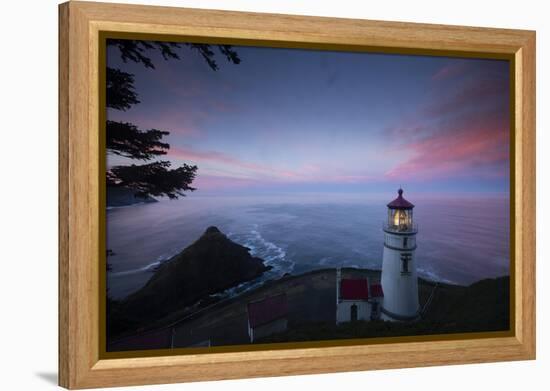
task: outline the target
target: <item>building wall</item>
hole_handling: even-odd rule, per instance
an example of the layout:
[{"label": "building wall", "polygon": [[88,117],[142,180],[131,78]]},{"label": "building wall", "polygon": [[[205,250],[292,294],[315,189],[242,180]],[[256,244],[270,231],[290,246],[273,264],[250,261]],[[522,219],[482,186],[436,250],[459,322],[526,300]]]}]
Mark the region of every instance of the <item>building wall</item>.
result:
[{"label": "building wall", "polygon": [[358,309],[357,314],[357,320],[370,320],[371,310],[371,305],[369,302],[362,300],[355,300],[357,301],[349,300],[345,300],[338,303],[337,308],[337,324],[351,321],[351,308],[353,304],[357,305]]},{"label": "building wall", "polygon": [[287,318],[281,318],[263,325],[261,325],[255,328],[249,328],[249,334],[252,342],[267,336],[278,333],[283,332],[287,330],[287,325],[288,323]]},{"label": "building wall", "polygon": [[[385,244],[390,247],[396,248],[413,249],[416,247],[416,235],[395,235],[384,232],[385,239]],[[405,238],[407,238],[406,243]]]},{"label": "building wall", "polygon": [[[401,246],[394,246],[401,248],[401,250],[390,248],[384,245],[381,281],[384,293],[384,302],[383,307],[388,311],[397,315],[407,317],[416,315],[419,308],[418,291],[418,280],[416,266],[415,251]],[[402,273],[402,262],[401,257],[404,252],[411,255],[408,265],[409,274]],[[394,235],[385,233],[391,243],[403,243],[403,239],[404,235]],[[408,235],[408,241],[415,243],[414,235]],[[391,320],[387,317],[383,318]]]}]

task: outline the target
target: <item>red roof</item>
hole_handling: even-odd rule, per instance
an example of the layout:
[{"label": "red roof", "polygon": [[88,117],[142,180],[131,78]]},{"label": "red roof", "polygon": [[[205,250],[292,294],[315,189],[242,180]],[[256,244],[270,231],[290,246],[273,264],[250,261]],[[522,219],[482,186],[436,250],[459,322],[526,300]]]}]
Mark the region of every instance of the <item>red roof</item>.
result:
[{"label": "red roof", "polygon": [[368,284],[366,279],[341,279],[341,295],[342,299],[347,300],[367,300],[369,296]]},{"label": "red roof", "polygon": [[286,316],[288,311],[288,306],[286,294],[283,293],[276,296],[268,297],[259,301],[248,303],[248,315],[249,323],[252,328],[268,323]]},{"label": "red roof", "polygon": [[410,202],[403,198],[402,193],[403,195],[403,190],[400,188],[398,191],[398,197],[389,203],[387,205],[388,208],[393,209],[410,209],[414,208],[414,204],[410,203]]},{"label": "red roof", "polygon": [[372,284],[370,287],[370,293],[372,297],[383,297],[384,295],[383,290],[381,284]]}]

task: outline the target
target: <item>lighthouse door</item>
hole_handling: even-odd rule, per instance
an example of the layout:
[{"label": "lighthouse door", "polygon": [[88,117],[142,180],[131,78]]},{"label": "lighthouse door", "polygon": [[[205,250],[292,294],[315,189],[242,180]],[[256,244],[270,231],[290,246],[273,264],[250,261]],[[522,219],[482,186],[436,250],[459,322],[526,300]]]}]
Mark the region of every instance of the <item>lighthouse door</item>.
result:
[{"label": "lighthouse door", "polygon": [[351,312],[350,317],[351,321],[357,321],[358,315],[358,309],[356,304],[353,304],[351,307]]}]

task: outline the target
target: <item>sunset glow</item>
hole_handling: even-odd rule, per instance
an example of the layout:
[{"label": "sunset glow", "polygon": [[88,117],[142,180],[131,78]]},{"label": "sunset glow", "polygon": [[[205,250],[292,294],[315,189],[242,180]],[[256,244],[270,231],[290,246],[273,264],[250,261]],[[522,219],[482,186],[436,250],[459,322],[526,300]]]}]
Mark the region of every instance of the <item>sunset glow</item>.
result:
[{"label": "sunset glow", "polygon": [[[219,59],[220,69],[215,72],[208,68],[200,57],[187,49],[181,49],[182,61],[165,61],[159,54],[151,53],[156,69],[152,70],[131,62],[123,63],[118,56],[108,56],[108,64],[135,75],[135,83],[141,103],[126,111],[108,111],[109,119],[130,122],[143,129],[160,129],[170,131],[168,155],[163,158],[177,166],[182,163],[195,164],[199,167],[195,185],[200,193],[303,192],[333,189],[349,192],[396,189],[400,184],[418,192],[447,193],[457,192],[506,194],[509,189],[510,130],[509,65],[508,61],[416,56],[242,47],[235,47],[242,61],[238,66]],[[108,165],[123,163],[123,158],[108,156]]]}]

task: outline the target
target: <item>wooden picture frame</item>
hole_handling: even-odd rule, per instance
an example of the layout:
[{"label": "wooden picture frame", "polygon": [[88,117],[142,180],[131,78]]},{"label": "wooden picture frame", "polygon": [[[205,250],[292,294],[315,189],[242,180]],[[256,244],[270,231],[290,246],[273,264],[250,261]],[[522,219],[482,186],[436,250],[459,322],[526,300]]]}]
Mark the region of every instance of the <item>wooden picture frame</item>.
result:
[{"label": "wooden picture frame", "polygon": [[[531,31],[282,15],[82,2],[70,2],[59,5],[59,384],[70,389],[304,374],[530,359],[535,359],[535,32]],[[100,254],[105,254],[100,234],[104,229],[100,209],[104,202],[100,191],[104,170],[101,149],[100,38],[105,31],[146,36],[157,35],[174,38],[191,37],[205,40],[303,48],[328,48],[336,50],[381,51],[394,53],[509,58],[513,66],[512,78],[514,103],[511,108],[514,143],[511,166],[512,218],[514,225],[511,247],[515,267],[511,270],[513,327],[510,333],[493,336],[480,335],[475,338],[438,338],[382,339],[366,344],[345,344],[322,347],[317,346],[148,357],[104,358],[101,354],[101,307]]]}]

